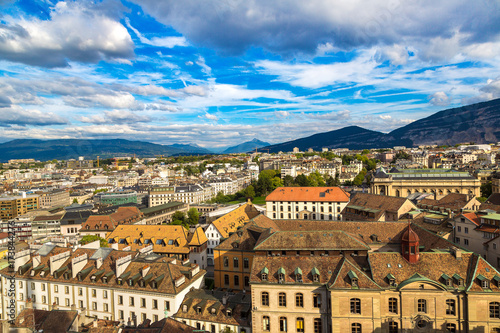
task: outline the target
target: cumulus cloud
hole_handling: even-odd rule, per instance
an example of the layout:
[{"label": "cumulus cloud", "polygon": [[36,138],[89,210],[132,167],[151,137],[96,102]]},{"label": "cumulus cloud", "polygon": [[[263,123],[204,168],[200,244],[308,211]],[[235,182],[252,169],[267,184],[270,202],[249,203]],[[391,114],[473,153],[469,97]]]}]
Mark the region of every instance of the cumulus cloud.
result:
[{"label": "cumulus cloud", "polygon": [[441,91],[439,92],[437,92],[429,96],[430,100],[430,104],[438,106],[448,106],[451,102],[451,98],[445,93]]},{"label": "cumulus cloud", "polygon": [[472,2],[468,0],[446,1],[437,2],[430,0],[411,2],[376,0],[367,2],[362,0],[343,1],[317,0],[304,1],[290,0],[270,2],[263,0],[229,0],[214,2],[202,2],[195,0],[178,1],[134,0],[149,14],[164,24],[172,26],[190,40],[205,45],[214,46],[229,52],[240,52],[253,45],[263,46],[268,49],[280,52],[299,51],[314,52],[320,44],[328,43],[342,49],[350,49],[361,46],[371,46],[380,44],[391,45],[403,41],[410,43],[421,40],[439,37],[447,40],[458,31],[468,36],[464,43],[484,42],[498,34],[500,30],[500,9],[496,1]]},{"label": "cumulus cloud", "polygon": [[104,111],[104,113],[100,115],[87,116],[83,116],[78,119],[80,122],[96,124],[122,124],[142,122],[150,122],[151,118],[147,116],[134,113],[129,111],[119,110],[113,110],[111,111]]},{"label": "cumulus cloud", "polygon": [[32,110],[34,109],[26,110],[19,106],[12,106],[5,108],[0,108],[0,124],[7,125],[17,125],[24,126],[28,125],[35,126],[63,125],[68,124],[68,120],[58,115],[51,112],[42,112],[38,110]]},{"label": "cumulus cloud", "polygon": [[106,11],[86,8],[82,2],[59,2],[52,9],[49,20],[16,18],[8,16],[3,16],[0,26],[0,58],[15,62],[19,62],[31,65],[47,67],[63,67],[68,66],[68,61],[90,62],[95,63],[102,60],[110,60],[127,59],[134,56],[134,46],[131,38],[126,28],[113,17],[109,16]]},{"label": "cumulus cloud", "polygon": [[215,115],[207,113],[205,113],[205,115],[203,117],[210,120],[217,121],[220,119]]},{"label": "cumulus cloud", "polygon": [[284,110],[280,111],[275,111],[274,113],[276,117],[281,118],[285,118],[289,116],[290,116],[290,112],[286,111],[282,111]]}]

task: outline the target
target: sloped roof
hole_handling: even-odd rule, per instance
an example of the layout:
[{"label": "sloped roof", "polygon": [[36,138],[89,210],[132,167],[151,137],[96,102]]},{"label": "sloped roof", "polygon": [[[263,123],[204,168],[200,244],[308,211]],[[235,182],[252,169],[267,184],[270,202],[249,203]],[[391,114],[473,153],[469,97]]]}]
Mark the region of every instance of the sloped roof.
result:
[{"label": "sloped roof", "polygon": [[254,207],[252,203],[247,202],[229,213],[219,218],[212,223],[219,232],[223,238],[227,238],[230,232],[236,232],[237,228],[242,226],[250,220],[261,213]]},{"label": "sloped roof", "polygon": [[115,213],[110,214],[110,217],[114,220],[119,223],[122,223],[133,222],[139,219],[143,216],[143,213],[137,208],[139,207],[118,207],[118,208]]},{"label": "sloped roof", "polygon": [[273,201],[298,201],[305,202],[303,201],[316,202],[349,202],[350,194],[338,187],[280,187],[276,189],[266,197],[266,202]]},{"label": "sloped roof", "polygon": [[387,211],[396,213],[395,212],[399,211],[406,202],[410,203],[412,207],[416,209],[416,206],[410,201],[406,198],[389,196],[372,194],[366,193],[357,193],[352,196],[350,201],[344,209],[341,214],[354,216],[359,219],[364,220],[365,218],[359,216],[359,214],[352,214],[347,212],[347,208],[353,208],[357,210],[368,211],[374,214],[374,217],[369,219],[377,220]]},{"label": "sloped roof", "polygon": [[114,220],[111,216],[107,215],[90,215],[86,222],[82,224],[82,231],[89,230],[108,230],[110,231],[114,229],[118,226],[118,222]]}]

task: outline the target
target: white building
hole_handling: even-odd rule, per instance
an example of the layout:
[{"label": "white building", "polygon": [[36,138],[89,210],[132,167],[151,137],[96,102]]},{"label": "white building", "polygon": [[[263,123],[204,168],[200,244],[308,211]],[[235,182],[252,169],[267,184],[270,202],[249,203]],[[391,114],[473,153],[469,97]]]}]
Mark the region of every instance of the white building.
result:
[{"label": "white building", "polygon": [[[166,311],[169,316],[177,311],[186,293],[192,288],[199,288],[203,284],[205,272],[197,264],[182,263],[175,259],[144,253],[136,256],[136,252],[119,251],[107,248],[93,249],[77,248],[74,252],[69,248],[63,248],[52,245],[45,245],[30,256],[30,249],[16,253],[15,260],[14,285],[8,279],[11,274],[6,267],[0,273],[2,286],[1,303],[1,319],[7,318],[7,305],[14,301],[16,314],[24,308],[29,298],[33,302],[33,308],[50,310],[52,304],[56,304],[60,310],[70,310],[72,306],[89,316],[94,316],[100,319],[123,321],[137,319],[138,324],[147,319],[154,321],[164,317]],[[12,300],[7,293],[7,289],[14,294]]]}]

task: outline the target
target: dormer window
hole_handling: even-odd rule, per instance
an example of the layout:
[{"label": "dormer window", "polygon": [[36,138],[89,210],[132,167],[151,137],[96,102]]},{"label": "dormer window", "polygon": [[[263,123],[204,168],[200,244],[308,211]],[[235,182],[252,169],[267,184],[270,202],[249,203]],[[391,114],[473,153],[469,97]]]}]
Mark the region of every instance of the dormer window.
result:
[{"label": "dormer window", "polygon": [[268,271],[267,267],[264,267],[261,271],[261,280],[266,281],[268,280],[269,269]]},{"label": "dormer window", "polygon": [[320,277],[319,270],[315,267],[314,267],[311,272],[313,282],[318,282],[320,281]]},{"label": "dormer window", "polygon": [[201,307],[197,306],[199,307],[195,307],[197,308],[195,309],[197,314],[201,314],[202,310]]},{"label": "dormer window", "polygon": [[139,283],[140,287],[145,287],[145,281],[144,280],[140,280]]},{"label": "dormer window", "polygon": [[285,269],[282,267],[280,267],[278,271],[278,277],[279,283],[283,283],[285,280]]},{"label": "dormer window", "polygon": [[483,280],[481,283],[483,289],[489,289],[490,287],[490,281],[486,280]]},{"label": "dormer window", "polygon": [[133,279],[130,279],[128,280],[129,286],[133,286],[134,284],[134,283]]},{"label": "dormer window", "polygon": [[351,282],[351,286],[357,288],[358,286],[358,279],[357,275],[354,271],[350,270],[347,274]]},{"label": "dormer window", "polygon": [[119,278],[117,281],[118,286],[119,285],[123,285],[123,280]]},{"label": "dormer window", "polygon": [[186,313],[188,308],[187,305],[183,305],[182,310],[185,314]]},{"label": "dormer window", "polygon": [[108,278],[107,277],[103,277],[103,279],[102,279],[104,283],[107,283],[108,282]]},{"label": "dormer window", "polygon": [[154,281],[152,283],[152,288],[157,289],[158,288],[157,283],[158,282]]},{"label": "dormer window", "polygon": [[94,275],[92,275],[90,279],[91,279],[91,282],[96,282],[96,276]]},{"label": "dormer window", "polygon": [[215,308],[211,308],[210,313],[213,315],[217,314],[216,313],[216,309]]},{"label": "dormer window", "polygon": [[232,315],[232,310],[231,309],[227,309],[226,313],[227,317],[231,317]]}]

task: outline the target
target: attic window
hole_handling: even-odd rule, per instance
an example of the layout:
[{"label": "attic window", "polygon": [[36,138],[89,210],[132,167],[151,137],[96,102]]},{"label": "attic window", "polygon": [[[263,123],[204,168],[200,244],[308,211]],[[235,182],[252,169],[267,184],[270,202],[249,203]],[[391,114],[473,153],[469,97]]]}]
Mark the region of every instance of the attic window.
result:
[{"label": "attic window", "polygon": [[123,285],[123,280],[119,278],[118,280],[117,278],[117,284],[119,285]]},{"label": "attic window", "polygon": [[140,287],[145,287],[145,281],[144,280],[140,280],[139,283]]},{"label": "attic window", "polygon": [[152,242],[151,241],[150,239],[145,239],[144,242],[144,244],[148,244]]},{"label": "attic window", "polygon": [[105,283],[109,282],[108,281],[108,278],[107,277],[103,277],[102,281]]},{"label": "attic window", "polygon": [[96,282],[96,276],[94,275],[92,275],[90,279],[92,283],[93,282]]},{"label": "attic window", "polygon": [[201,312],[201,307],[197,306],[199,307],[196,307],[196,312],[197,314],[201,314],[202,310]]},{"label": "attic window", "polygon": [[227,309],[226,313],[227,317],[231,317],[232,315],[232,310],[231,309]]},{"label": "attic window", "polygon": [[481,283],[482,288],[485,289],[489,289],[490,287],[490,281],[488,280],[483,280]]},{"label": "attic window", "polygon": [[173,245],[174,243],[174,242],[171,238],[168,242],[168,245]]},{"label": "attic window", "polygon": [[183,305],[182,310],[185,314],[187,311],[187,307],[188,309],[187,305]]},{"label": "attic window", "polygon": [[215,315],[216,313],[216,309],[215,308],[211,308],[210,312],[212,312],[210,313]]},{"label": "attic window", "polygon": [[88,226],[87,224],[86,229],[89,230],[90,228],[89,224]]}]

